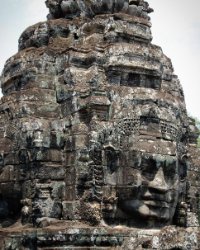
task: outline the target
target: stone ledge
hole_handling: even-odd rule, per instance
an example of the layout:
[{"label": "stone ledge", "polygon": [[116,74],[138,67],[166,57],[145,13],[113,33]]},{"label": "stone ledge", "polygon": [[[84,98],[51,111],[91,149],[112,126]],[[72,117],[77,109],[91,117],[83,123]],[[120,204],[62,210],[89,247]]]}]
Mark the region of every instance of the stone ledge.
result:
[{"label": "stone ledge", "polygon": [[76,223],[61,222],[62,224],[58,222],[56,225],[51,225],[45,228],[40,229],[24,227],[23,226],[0,230],[0,249],[20,249],[24,250],[31,249],[29,250],[38,249],[46,250],[55,249],[91,249],[95,250],[102,249],[106,250],[111,249],[127,250],[130,249],[160,249],[164,250],[177,249],[185,249],[198,250],[198,243],[200,236],[199,228],[177,228],[172,226],[168,226],[161,229],[133,229],[125,227],[117,227],[113,228],[109,227],[89,227],[86,225],[76,225]]}]

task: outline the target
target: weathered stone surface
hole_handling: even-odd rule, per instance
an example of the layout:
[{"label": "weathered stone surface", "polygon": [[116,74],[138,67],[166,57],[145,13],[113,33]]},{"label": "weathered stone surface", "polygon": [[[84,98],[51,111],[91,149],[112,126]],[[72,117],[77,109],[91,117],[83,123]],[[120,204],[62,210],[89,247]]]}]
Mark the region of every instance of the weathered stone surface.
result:
[{"label": "weathered stone surface", "polygon": [[79,224],[73,225],[73,223],[69,224],[65,222],[61,224],[57,223],[54,227],[47,227],[44,229],[32,229],[31,231],[27,229],[23,229],[23,233],[19,233],[13,230],[7,234],[7,230],[0,231],[5,236],[0,238],[1,246],[5,249],[23,249],[21,250],[30,249],[72,249],[82,249],[104,250],[119,249],[125,250],[140,249],[161,249],[165,250],[180,249],[184,250],[189,249],[198,249],[198,229],[189,229],[177,228],[170,226],[166,227],[160,230],[156,229],[147,230],[124,228],[123,227],[114,229],[109,228],[89,227],[83,227]]},{"label": "weathered stone surface", "polygon": [[2,228],[0,232],[1,249],[199,249],[200,196],[200,155],[196,145],[198,133],[193,120],[188,117],[186,110],[183,91],[169,58],[164,55],[161,48],[151,43],[150,19],[148,15],[152,10],[146,1],[140,0],[129,1],[125,0],[84,0],[46,0],[50,12],[48,21],[31,26],[24,31],[19,40],[19,52],[6,62],[1,79],[3,95],[0,105],[0,220]]}]

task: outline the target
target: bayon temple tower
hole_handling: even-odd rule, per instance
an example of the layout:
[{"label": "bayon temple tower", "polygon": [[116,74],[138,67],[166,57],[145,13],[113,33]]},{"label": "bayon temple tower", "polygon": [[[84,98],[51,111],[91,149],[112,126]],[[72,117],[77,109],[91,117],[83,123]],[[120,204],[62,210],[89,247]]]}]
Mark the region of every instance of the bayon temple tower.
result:
[{"label": "bayon temple tower", "polygon": [[1,86],[3,94],[0,105],[0,249],[11,250],[48,250],[66,249],[121,250],[144,249],[173,250],[200,249],[199,241],[200,205],[200,154],[196,144],[198,133],[195,123],[188,115],[186,110],[183,90],[178,78],[174,73],[172,63],[159,46],[152,44],[151,24],[149,15],[153,10],[145,0],[47,0],[46,5],[49,9],[48,21],[38,23],[26,29],[19,38],[19,52],[7,60],[1,76]]}]

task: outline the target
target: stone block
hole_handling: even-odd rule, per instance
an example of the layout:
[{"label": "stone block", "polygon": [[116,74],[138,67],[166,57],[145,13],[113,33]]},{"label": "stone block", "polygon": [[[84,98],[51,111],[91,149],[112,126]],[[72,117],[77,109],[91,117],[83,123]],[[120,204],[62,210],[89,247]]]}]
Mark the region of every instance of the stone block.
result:
[{"label": "stone block", "polygon": [[81,135],[74,135],[75,144],[76,150],[81,149],[87,146],[88,144],[88,135],[84,134],[79,134]]},{"label": "stone block", "polygon": [[41,164],[43,165],[36,169],[32,169],[33,174],[36,179],[46,180],[51,179],[52,181],[55,180],[64,180],[66,172],[66,168],[61,165],[51,165],[47,163],[48,164]]},{"label": "stone block", "polygon": [[65,179],[66,186],[74,185],[76,181],[76,170],[74,166],[73,165],[71,166],[66,168],[66,172]]},{"label": "stone block", "polygon": [[74,166],[76,161],[77,156],[75,155],[77,154],[76,151],[73,151],[71,152],[67,150],[67,152],[65,154],[65,162],[67,167],[70,166]]},{"label": "stone block", "polygon": [[52,148],[59,149],[64,148],[65,138],[64,139],[64,134],[60,132],[56,131],[51,131],[50,136],[50,147]]},{"label": "stone block", "polygon": [[75,185],[69,185],[71,186],[66,185],[65,195],[65,199],[63,200],[68,201],[74,201],[76,198],[76,189]]},{"label": "stone block", "polygon": [[4,167],[0,174],[0,182],[5,182],[14,181],[15,179],[15,170],[14,166],[10,165],[8,165]]},{"label": "stone block", "polygon": [[79,211],[77,210],[79,210],[79,206],[80,206],[79,202],[73,201],[71,202],[66,201],[62,202],[62,204],[63,209],[62,212],[62,216],[64,220],[76,220],[80,219]]}]

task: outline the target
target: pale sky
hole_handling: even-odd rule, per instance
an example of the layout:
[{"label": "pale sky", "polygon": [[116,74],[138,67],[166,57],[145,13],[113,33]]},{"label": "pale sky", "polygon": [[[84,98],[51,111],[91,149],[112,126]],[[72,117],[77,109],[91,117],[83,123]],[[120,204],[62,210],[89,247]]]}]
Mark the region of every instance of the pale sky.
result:
[{"label": "pale sky", "polygon": [[[198,72],[200,69],[200,16],[199,12],[200,8],[200,0],[148,0],[150,6],[154,9],[154,13],[151,13],[152,31],[154,39],[153,38],[153,43],[162,47],[163,50],[166,55],[171,58],[176,74],[178,75],[184,90],[187,108],[189,114],[200,119],[200,82]],[[1,4],[0,13],[0,28],[1,32],[0,47],[0,71],[1,71],[6,60],[17,52],[18,40],[21,33],[29,26],[41,21],[46,20],[46,16],[48,11],[45,5],[45,0],[0,0]]]}]

